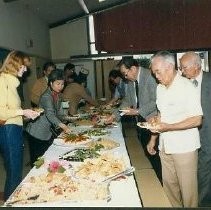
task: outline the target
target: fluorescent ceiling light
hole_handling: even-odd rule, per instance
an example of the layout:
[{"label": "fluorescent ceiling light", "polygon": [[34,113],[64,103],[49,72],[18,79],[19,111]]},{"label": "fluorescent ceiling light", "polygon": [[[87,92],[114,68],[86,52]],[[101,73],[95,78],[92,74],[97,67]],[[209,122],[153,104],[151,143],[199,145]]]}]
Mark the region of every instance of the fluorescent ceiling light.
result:
[{"label": "fluorescent ceiling light", "polygon": [[99,2],[102,2],[106,0],[104,0],[99,0]]},{"label": "fluorescent ceiling light", "polygon": [[87,14],[89,14],[89,11],[85,3],[84,4],[84,0],[78,0],[78,1],[82,8],[85,12]]}]

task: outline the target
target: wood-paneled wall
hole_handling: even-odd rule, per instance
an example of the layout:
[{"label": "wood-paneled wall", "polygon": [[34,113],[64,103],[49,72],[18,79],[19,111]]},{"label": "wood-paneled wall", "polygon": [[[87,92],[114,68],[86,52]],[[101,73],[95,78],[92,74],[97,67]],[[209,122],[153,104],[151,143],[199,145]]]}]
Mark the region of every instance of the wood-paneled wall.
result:
[{"label": "wood-paneled wall", "polygon": [[152,52],[160,50],[173,50],[202,49],[211,49],[211,0],[140,0],[133,3],[94,15],[95,32],[96,42],[96,47],[98,51],[105,51],[113,53],[123,53],[128,52],[132,53],[139,52]]},{"label": "wood-paneled wall", "polygon": [[116,66],[119,61],[115,60],[97,60],[96,63],[96,98],[99,98],[97,99],[104,97],[108,99],[112,98],[111,97],[111,93],[109,89],[108,81],[108,77],[110,70],[111,70],[116,67]]}]

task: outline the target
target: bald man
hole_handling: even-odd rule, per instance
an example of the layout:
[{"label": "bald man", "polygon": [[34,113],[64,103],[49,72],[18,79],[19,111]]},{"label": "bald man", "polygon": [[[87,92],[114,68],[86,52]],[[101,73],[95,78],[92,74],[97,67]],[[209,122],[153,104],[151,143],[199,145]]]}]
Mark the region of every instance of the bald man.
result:
[{"label": "bald man", "polygon": [[201,148],[198,155],[198,180],[199,202],[199,207],[211,207],[211,73],[203,72],[201,65],[201,58],[197,53],[193,52],[187,52],[181,57],[180,62],[180,69],[183,75],[192,81],[199,94],[201,98],[201,103],[203,114],[202,126],[199,131],[200,131]]},{"label": "bald man", "polygon": [[[159,141],[159,146],[162,169],[163,183],[163,187],[173,207],[198,207],[197,175],[198,151],[200,147],[200,141],[198,128],[201,124],[203,115],[199,96],[195,88],[187,79],[183,77],[176,71],[174,55],[167,51],[161,51],[154,55],[151,60],[151,66],[152,72],[159,82],[157,89],[157,97],[156,102],[159,112],[159,119],[155,129],[150,129],[154,134],[158,132],[160,136]],[[149,153],[153,155],[155,153],[154,149],[156,138],[153,134],[147,148]]]}]

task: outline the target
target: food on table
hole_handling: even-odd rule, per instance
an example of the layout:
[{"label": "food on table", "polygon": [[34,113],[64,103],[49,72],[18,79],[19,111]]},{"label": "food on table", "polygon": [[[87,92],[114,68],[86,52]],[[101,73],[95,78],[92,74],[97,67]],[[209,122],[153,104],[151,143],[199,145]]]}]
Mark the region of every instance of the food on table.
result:
[{"label": "food on table", "polygon": [[12,195],[5,204],[7,205],[20,204],[27,204],[47,202],[63,201],[70,200],[76,201],[89,200],[104,200],[108,199],[108,185],[102,183],[97,185],[95,183],[86,181],[81,182],[73,180],[72,178],[68,176],[64,173],[48,173],[37,176],[34,176],[27,179]]},{"label": "food on table", "polygon": [[99,124],[95,124],[94,123],[93,128],[106,128],[108,126],[104,123],[100,124],[102,123],[97,123]]},{"label": "food on table", "polygon": [[126,168],[124,160],[122,158],[118,158],[111,154],[102,154],[100,157],[92,159],[87,159],[80,165],[76,168],[75,169],[75,176],[79,178],[88,179],[95,181],[103,180],[106,177],[108,177],[118,173],[125,170]]},{"label": "food on table", "polygon": [[75,123],[79,124],[77,125],[86,126],[92,126],[92,121],[89,119],[78,119],[80,120],[76,120]]},{"label": "food on table", "polygon": [[81,117],[77,114],[75,115],[69,116],[65,116],[64,119],[67,120],[74,121],[80,118]]},{"label": "food on table", "polygon": [[89,136],[102,136],[108,134],[109,132],[104,129],[88,129],[90,130],[86,130],[80,133],[80,134],[84,135],[85,134]]},{"label": "food on table", "polygon": [[89,137],[82,134],[76,134],[72,133],[66,134],[68,133],[63,133],[59,138],[63,139],[64,141],[64,143],[78,143],[86,141],[90,138]]},{"label": "food on table", "polygon": [[101,138],[95,141],[92,141],[85,144],[85,146],[87,146],[91,148],[95,147],[97,145],[102,145],[103,147],[103,149],[108,150],[110,150],[120,146],[120,144],[115,141],[111,139],[105,138]]},{"label": "food on table", "polygon": [[36,168],[37,169],[41,167],[44,163],[45,162],[43,157],[38,157],[38,158],[33,164]]},{"label": "food on table", "polygon": [[60,160],[61,159],[69,161],[74,161],[83,162],[85,159],[90,158],[95,158],[100,156],[100,153],[99,152],[102,147],[103,149],[103,146],[101,145],[96,145],[95,147],[89,148],[78,148],[70,151],[66,153],[61,156],[60,155]]},{"label": "food on table", "polygon": [[121,109],[118,111],[126,113],[130,112],[130,109],[128,108],[123,108],[125,109]]},{"label": "food on table", "polygon": [[32,110],[37,112],[42,113],[44,112],[44,109],[42,108],[41,108],[36,107],[32,108]]},{"label": "food on table", "polygon": [[103,120],[101,120],[97,123],[93,125],[93,128],[110,128],[117,127],[117,123],[116,122],[108,123],[110,124],[105,123],[105,122],[104,118]]},{"label": "food on table", "polygon": [[104,102],[105,100],[106,102],[106,98],[100,98],[99,100]]},{"label": "food on table", "polygon": [[111,110],[112,109],[112,105],[108,104],[104,105],[102,105],[102,109]]},{"label": "food on table", "polygon": [[155,123],[144,122],[140,122],[136,124],[138,125],[137,126],[141,127],[142,128],[153,130],[154,130],[157,132],[159,132],[155,130],[157,129],[157,124]]}]

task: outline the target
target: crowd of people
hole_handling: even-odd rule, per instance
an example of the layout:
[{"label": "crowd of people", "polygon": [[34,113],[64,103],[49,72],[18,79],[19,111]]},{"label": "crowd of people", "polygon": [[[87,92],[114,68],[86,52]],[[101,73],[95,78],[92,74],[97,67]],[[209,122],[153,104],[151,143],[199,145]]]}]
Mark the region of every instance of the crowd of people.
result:
[{"label": "crowd of people", "polygon": [[[211,134],[211,125],[209,121],[211,117],[210,103],[211,95],[211,74],[203,71],[200,56],[194,52],[187,52],[181,57],[179,65],[180,72],[176,68],[175,55],[167,51],[160,51],[152,56],[149,69],[140,66],[137,60],[130,57],[123,57],[116,67],[110,71],[108,79],[112,92],[108,105],[120,104],[121,113],[116,110],[107,119],[108,123],[121,120],[122,116],[129,116],[136,122],[144,122],[153,123],[154,126],[149,129],[137,127],[137,134],[142,145],[154,168],[173,207],[195,207],[200,206],[211,207]],[[6,200],[20,182],[22,178],[23,140],[22,134],[23,130],[22,116],[32,119],[27,123],[26,129],[30,152],[30,163],[32,167],[37,158],[43,155],[53,141],[53,130],[58,128],[67,133],[72,131],[64,122],[65,113],[61,101],[69,102],[68,115],[76,115],[82,99],[92,106],[98,106],[98,101],[93,99],[87,87],[87,70],[83,69],[79,74],[76,73],[74,64],[69,63],[65,65],[63,71],[56,69],[56,65],[50,61],[43,65],[43,77],[37,80],[34,84],[31,91],[31,98],[32,107],[39,107],[45,111],[41,116],[39,112],[29,109],[22,109],[20,100],[17,90],[19,83],[18,77],[22,77],[30,63],[30,58],[22,52],[12,51],[5,60],[0,71],[0,88],[2,93],[0,97],[0,148],[3,154],[7,175],[4,194]]]},{"label": "crowd of people", "polygon": [[[176,67],[175,55],[167,51],[161,51],[152,56],[149,69],[142,68],[134,58],[123,58],[118,65],[122,78],[127,79],[127,88],[120,109],[124,109],[124,115],[135,116],[136,122],[147,122],[155,125],[148,130],[144,129],[137,129],[138,136],[143,146],[152,157],[157,157],[152,160],[153,166],[173,207],[211,207],[211,142],[210,138],[211,127],[210,120],[211,78],[211,74],[203,71],[200,56],[196,53],[191,51],[186,53],[181,57],[178,71]],[[119,120],[120,116],[116,112],[112,117]]]}]

